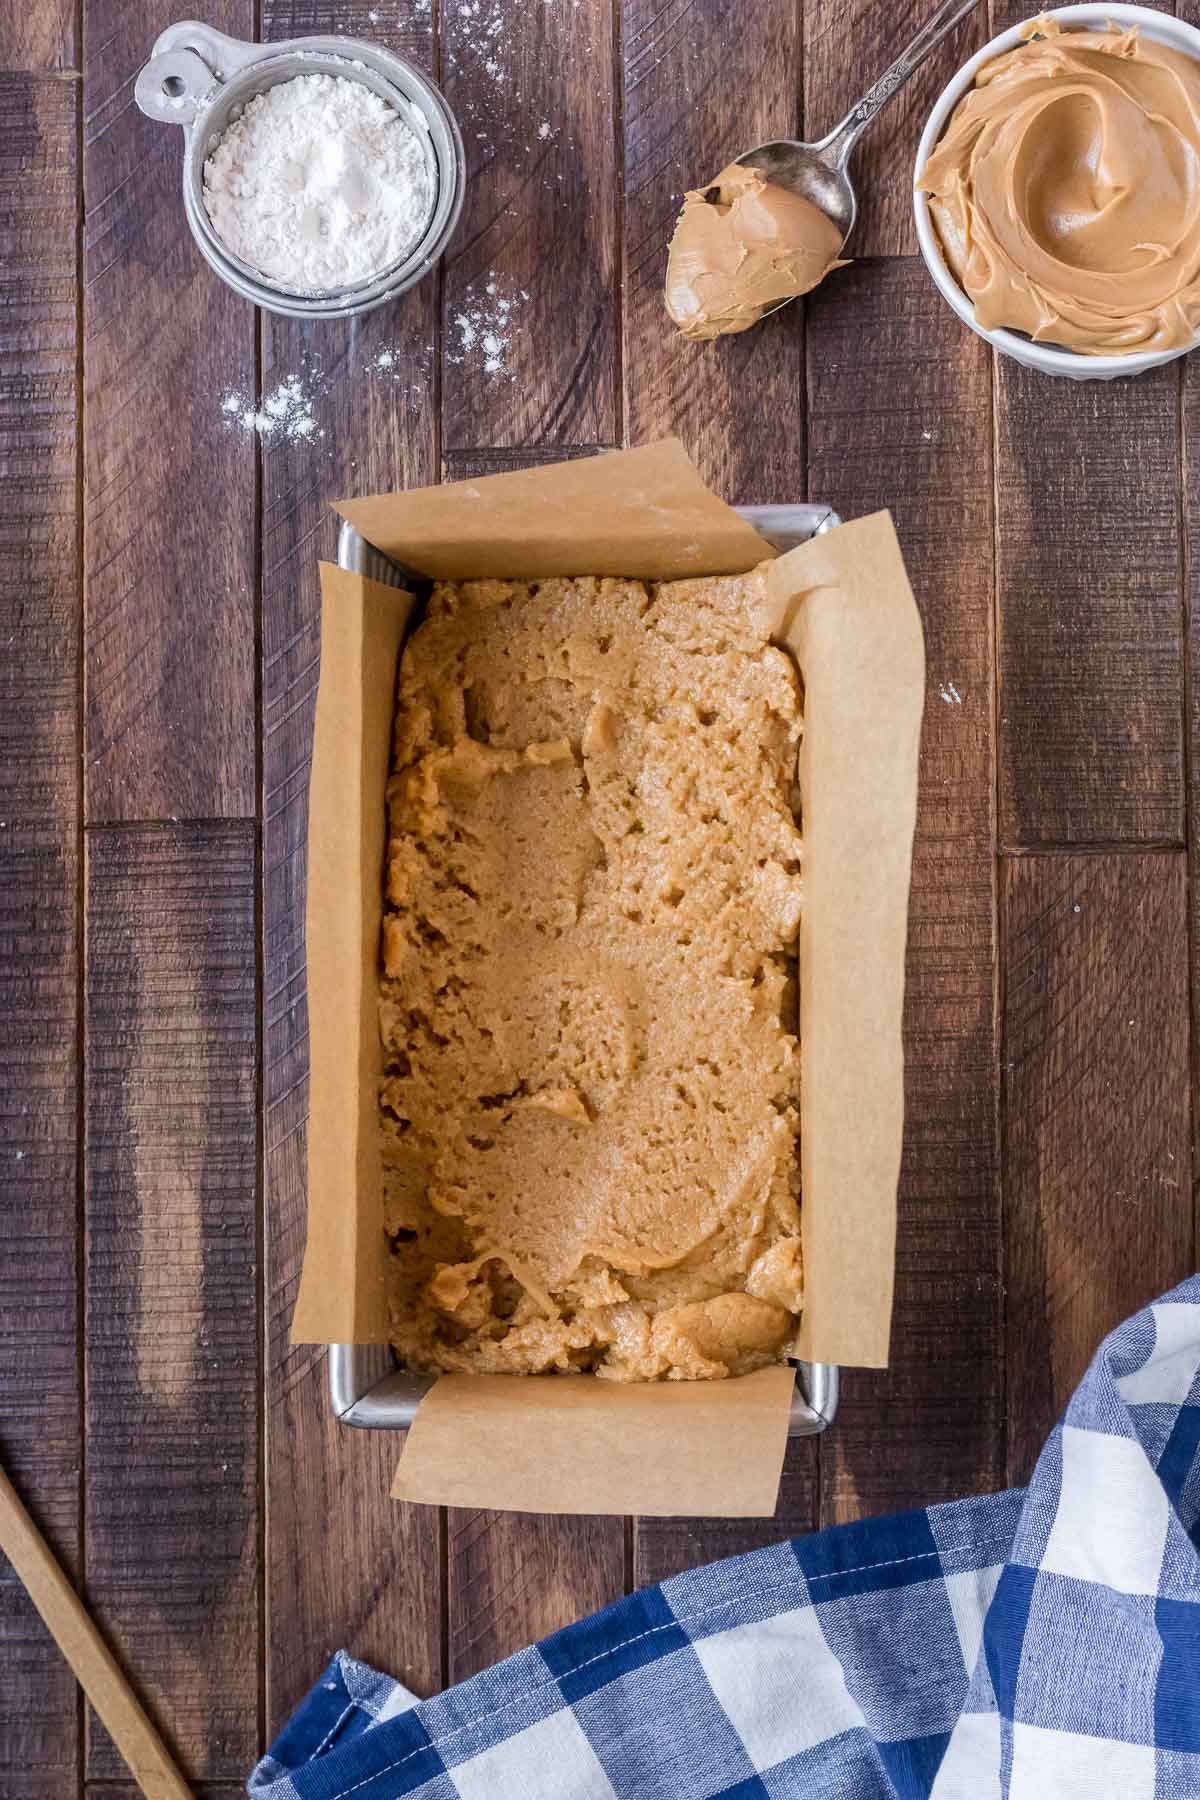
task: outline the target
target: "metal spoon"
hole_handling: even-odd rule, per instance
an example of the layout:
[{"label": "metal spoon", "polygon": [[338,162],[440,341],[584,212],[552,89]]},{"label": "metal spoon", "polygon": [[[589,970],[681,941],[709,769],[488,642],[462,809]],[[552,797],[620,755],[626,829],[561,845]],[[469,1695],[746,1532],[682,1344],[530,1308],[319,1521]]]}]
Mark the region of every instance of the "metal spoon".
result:
[{"label": "metal spoon", "polygon": [[[857,209],[856,196],[848,174],[849,159],[856,142],[871,121],[950,31],[975,8],[979,0],[944,0],[909,45],[828,136],[813,145],[786,139],[772,140],[737,157],[737,164],[759,168],[767,179],[810,200],[841,229],[844,243],[854,226]],[[788,303],[785,299],[766,311],[771,312]]]}]

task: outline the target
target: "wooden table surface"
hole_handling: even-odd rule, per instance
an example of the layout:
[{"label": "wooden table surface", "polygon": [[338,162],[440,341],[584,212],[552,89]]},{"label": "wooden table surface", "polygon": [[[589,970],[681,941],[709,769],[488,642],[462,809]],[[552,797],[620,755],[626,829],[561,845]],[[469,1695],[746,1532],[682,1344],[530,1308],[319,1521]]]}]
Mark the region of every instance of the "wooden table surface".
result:
[{"label": "wooden table surface", "polygon": [[[333,1649],[345,1645],[429,1694],[646,1580],[827,1522],[1020,1482],[1103,1331],[1194,1268],[1191,1113],[1197,688],[1189,673],[1193,572],[1200,549],[1200,360],[1113,385],[1055,382],[994,358],[944,307],[917,257],[907,194],[919,122],[952,69],[1021,5],[983,6],[879,124],[857,162],[863,201],[854,265],[758,331],[713,347],[683,346],[660,311],[664,250],[681,189],[764,136],[827,128],[905,40],[926,8],[867,0],[434,0],[213,0],[209,20],[242,38],[335,30],[376,38],[434,72],[461,121],[471,164],[465,217],[439,276],[360,323],[303,326],[257,315],[208,273],[178,204],[180,139],[136,111],[133,77],[174,8],[160,0],[26,1],[0,15],[0,1098],[4,1215],[0,1275],[0,1451],[202,1792],[225,1800]],[[320,1353],[287,1342],[304,1227],[306,1052],[302,918],[306,776],[317,665],[317,558],[334,550],[330,497],[513,467],[678,432],[716,489],[734,502],[825,500],[848,517],[891,506],[925,619],[929,675],[908,968],[908,1107],[892,1369],[847,1375],[837,1429],[790,1449],[777,1517],[759,1522],[586,1520],[406,1509],[385,1498],[397,1441],[331,1425]],[[0,1567],[0,1792],[8,1800],[127,1795],[122,1768],[5,1568]],[[266,393],[295,374],[312,394],[313,436],[263,441],[222,414],[224,395]],[[500,318],[498,353],[470,336]]]}]

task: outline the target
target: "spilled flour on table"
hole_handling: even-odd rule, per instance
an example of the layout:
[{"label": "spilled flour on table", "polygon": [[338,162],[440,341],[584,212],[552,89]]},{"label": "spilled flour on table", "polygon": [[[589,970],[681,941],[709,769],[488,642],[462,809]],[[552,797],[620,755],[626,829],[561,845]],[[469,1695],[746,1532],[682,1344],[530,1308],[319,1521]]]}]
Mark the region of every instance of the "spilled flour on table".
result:
[{"label": "spilled flour on table", "polygon": [[472,297],[451,314],[447,348],[447,360],[456,365],[464,365],[488,375],[514,378],[508,359],[520,306],[530,300],[529,291],[515,288],[505,294],[495,278],[489,278],[480,297]]},{"label": "spilled flour on table", "polygon": [[402,406],[406,400],[410,412],[415,415],[428,411],[432,404],[433,382],[433,344],[420,344],[415,346],[384,346],[377,351],[366,366],[367,377],[373,381],[389,383],[394,390],[395,403]]},{"label": "spilled flour on table", "polygon": [[[226,428],[257,437],[264,445],[320,445],[328,434],[318,406],[329,390],[329,379],[318,354],[305,355],[300,370],[283,375],[260,399],[240,389],[227,389],[219,401],[219,413]],[[364,347],[362,359],[344,362],[339,366],[339,383],[351,396],[351,419],[365,396],[368,383],[386,383],[393,391],[388,400],[416,416],[431,409],[434,386],[434,346],[432,341],[420,340],[383,345],[371,352]],[[334,459],[337,452],[332,438],[323,447],[326,458]]]},{"label": "spilled flour on table", "polygon": [[319,427],[313,405],[313,394],[302,375],[289,375],[262,397],[261,405],[256,405],[255,399],[236,390],[227,391],[221,401],[220,410],[227,423],[247,433],[253,432],[266,441],[280,439],[294,444],[324,436],[324,430]]}]

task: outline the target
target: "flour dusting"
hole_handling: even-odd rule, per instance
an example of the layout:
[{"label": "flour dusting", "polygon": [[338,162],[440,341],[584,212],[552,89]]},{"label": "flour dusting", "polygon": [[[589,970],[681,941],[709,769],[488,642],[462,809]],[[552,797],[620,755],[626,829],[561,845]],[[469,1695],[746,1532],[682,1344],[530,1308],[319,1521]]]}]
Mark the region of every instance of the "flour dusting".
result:
[{"label": "flour dusting", "polygon": [[263,396],[261,403],[235,390],[227,391],[221,401],[221,413],[228,423],[268,441],[281,440],[292,443],[300,443],[325,435],[314,413],[312,392],[301,375],[289,375]]},{"label": "flour dusting", "polygon": [[469,300],[451,316],[451,339],[447,357],[454,364],[468,364],[491,376],[514,377],[508,358],[520,305],[531,300],[528,290],[514,289],[504,294],[495,278],[489,278],[481,296]]}]

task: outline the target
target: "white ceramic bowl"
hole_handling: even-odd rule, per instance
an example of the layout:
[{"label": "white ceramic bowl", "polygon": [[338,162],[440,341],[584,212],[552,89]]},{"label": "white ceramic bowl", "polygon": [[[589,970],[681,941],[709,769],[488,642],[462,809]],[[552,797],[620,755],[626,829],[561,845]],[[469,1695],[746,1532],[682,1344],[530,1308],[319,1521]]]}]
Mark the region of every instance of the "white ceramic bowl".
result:
[{"label": "white ceramic bowl", "polygon": [[[927,197],[917,189],[914,193],[916,227],[922,255],[938,289],[960,319],[1001,352],[1027,367],[1076,380],[1105,380],[1132,375],[1175,359],[1200,343],[1200,334],[1191,345],[1176,349],[1107,356],[1087,355],[1034,342],[1021,334],[1001,329],[986,329],[978,323],[974,307],[947,266],[931,215]],[[1200,60],[1200,31],[1168,15],[1143,6],[1077,4],[1048,10],[1046,15],[1071,29],[1137,25],[1143,36],[1158,40]],[[980,67],[1018,44],[1031,20],[996,36],[965,64],[943,90],[931,112],[918,147],[914,178],[918,180],[955,107],[971,86]]]}]

